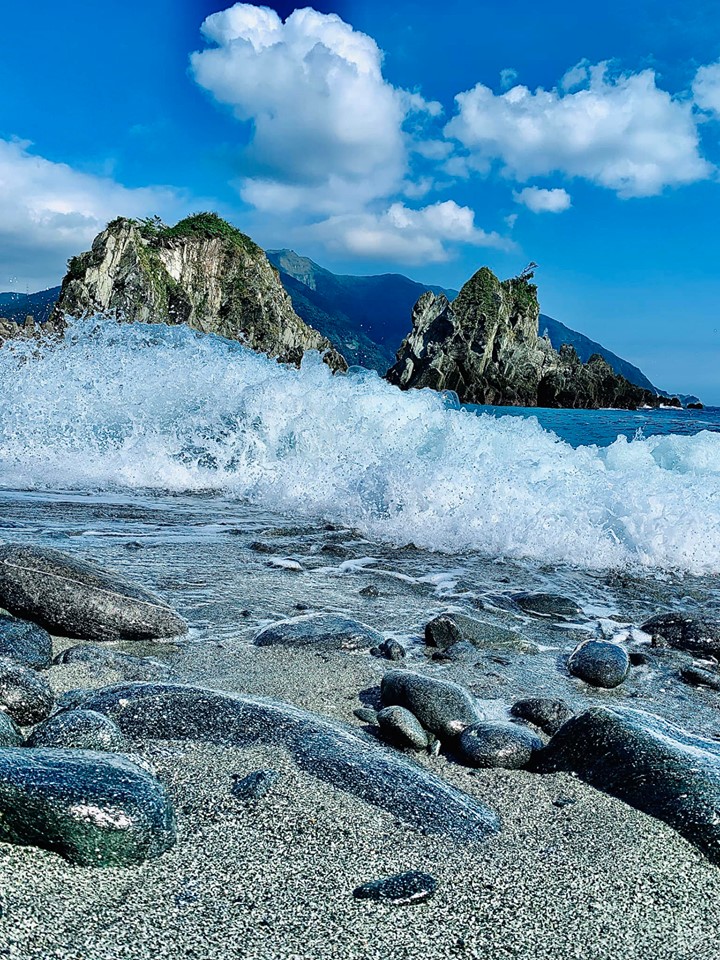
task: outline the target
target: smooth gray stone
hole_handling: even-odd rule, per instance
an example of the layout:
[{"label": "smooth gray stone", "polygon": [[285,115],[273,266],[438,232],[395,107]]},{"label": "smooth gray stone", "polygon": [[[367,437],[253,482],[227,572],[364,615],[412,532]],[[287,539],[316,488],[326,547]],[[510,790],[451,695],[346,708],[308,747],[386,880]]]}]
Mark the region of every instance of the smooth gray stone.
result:
[{"label": "smooth gray stone", "polygon": [[354,710],[353,712],[355,717],[365,723],[375,725],[377,724],[377,711],[371,708],[366,708],[362,707]]},{"label": "smooth gray stone", "polygon": [[7,713],[0,711],[0,747],[19,747],[24,745],[24,741],[21,733],[17,725]]},{"label": "smooth gray stone", "polygon": [[259,769],[243,777],[234,777],[234,782],[231,788],[231,794],[235,799],[246,800],[257,800],[265,796],[276,782],[280,779],[280,775],[277,771],[269,769]]},{"label": "smooth gray stone", "polygon": [[286,750],[301,770],[404,820],[422,832],[442,835],[461,841],[479,841],[500,830],[499,818],[484,803],[459,791],[367,735],[287,704],[177,684],[123,684],[96,691],[84,702],[84,707],[109,715],[130,738],[190,739],[243,748],[261,744]]},{"label": "smooth gray stone", "polygon": [[35,624],[6,615],[0,615],[0,656],[8,657],[32,669],[44,669],[50,666],[52,659],[52,640],[50,635],[47,631]]},{"label": "smooth gray stone", "polygon": [[651,635],[653,646],[666,646],[695,653],[720,656],[720,622],[680,613],[668,613],[655,616],[641,625],[641,630]]},{"label": "smooth gray stone", "polygon": [[320,613],[301,616],[273,623],[262,629],[255,635],[254,642],[256,646],[271,646],[278,645],[294,647],[310,646],[325,649],[343,649],[352,650],[378,646],[384,642],[383,635],[369,626],[348,618],[332,614]]},{"label": "smooth gray stone", "polygon": [[365,899],[397,905],[417,904],[426,900],[436,891],[438,884],[434,877],[426,873],[415,871],[409,871],[404,873],[367,882],[356,888],[353,892],[354,898]]},{"label": "smooth gray stone", "polygon": [[720,862],[720,744],[691,735],[676,726],[644,712],[596,707],[573,717],[555,734],[546,748],[535,756],[534,768],[539,772],[571,771],[577,774],[582,780],[667,823],[702,850],[713,862]]},{"label": "smooth gray stone", "polygon": [[46,747],[114,752],[126,752],[129,748],[127,740],[114,722],[109,718],[97,712],[83,709],[76,709],[61,712],[52,716],[43,723],[35,727],[27,739],[26,746],[33,748]]},{"label": "smooth gray stone", "polygon": [[176,636],[187,632],[187,624],[166,603],[148,591],[109,571],[56,550],[15,544],[0,546],[0,605],[13,614],[32,620],[56,635],[75,637],[88,640],[143,640]]},{"label": "smooth gray stone", "polygon": [[427,749],[429,742],[427,733],[414,715],[404,707],[396,706],[390,706],[379,711],[377,715],[377,722],[381,730],[388,738],[399,746],[419,750]]},{"label": "smooth gray stone", "polygon": [[457,735],[464,727],[482,720],[483,716],[470,693],[458,684],[406,671],[395,670],[386,673],[381,682],[381,699],[383,706],[399,705],[406,708],[417,718],[423,727],[442,739]]},{"label": "smooth gray stone", "polygon": [[618,644],[609,641],[590,639],[579,644],[568,658],[568,670],[572,674],[590,685],[610,689],[618,686],[628,675],[630,668],[630,660],[627,651]]},{"label": "smooth gray stone", "polygon": [[159,856],[175,842],[175,821],[172,806],[161,784],[141,768],[127,759],[93,751],[45,749],[32,750],[0,749],[0,841],[42,847],[59,853],[71,862],[86,866],[122,865],[138,863]]},{"label": "smooth gray stone", "polygon": [[537,593],[520,593],[513,595],[513,600],[523,611],[537,616],[546,617],[572,618],[582,614],[582,610],[574,600],[558,595],[539,592]]},{"label": "smooth gray stone", "polygon": [[573,715],[572,711],[563,701],[550,698],[537,697],[522,699],[513,704],[510,711],[512,715],[533,724],[547,734],[552,735]]},{"label": "smooth gray stone", "polygon": [[544,742],[527,728],[511,723],[486,721],[466,728],[461,734],[457,742],[458,751],[463,761],[468,765],[479,768],[493,768],[522,769],[529,765],[535,751],[542,749]]},{"label": "smooth gray stone", "polygon": [[172,671],[168,665],[148,658],[136,656],[95,644],[83,644],[68,648],[57,655],[52,662],[56,665],[62,665],[74,663],[82,663],[114,670],[120,673],[126,681],[145,681],[166,680],[171,677]]},{"label": "smooth gray stone", "polygon": [[433,646],[443,651],[460,642],[467,642],[476,647],[484,647],[494,649],[515,650],[528,653],[538,653],[538,647],[529,641],[518,632],[461,614],[449,612],[440,615],[427,622],[425,629],[425,641],[428,646]]},{"label": "smooth gray stone", "polygon": [[0,710],[5,711],[19,726],[27,726],[41,722],[51,713],[54,703],[54,694],[44,677],[12,660],[2,656],[0,660]]}]

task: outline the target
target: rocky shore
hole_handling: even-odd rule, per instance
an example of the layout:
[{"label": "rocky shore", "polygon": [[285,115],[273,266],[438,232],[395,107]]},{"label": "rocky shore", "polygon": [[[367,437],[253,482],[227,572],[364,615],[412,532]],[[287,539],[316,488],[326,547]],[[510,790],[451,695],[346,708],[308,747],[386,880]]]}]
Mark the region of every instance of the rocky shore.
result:
[{"label": "rocky shore", "polygon": [[714,957],[720,858],[719,604],[712,581],[594,573],[394,549],[365,541],[353,530],[285,523],[227,503],[89,503],[69,495],[64,502],[16,499],[0,555],[0,857],[0,954],[16,958],[219,957],[286,958],[524,957],[661,958]]}]

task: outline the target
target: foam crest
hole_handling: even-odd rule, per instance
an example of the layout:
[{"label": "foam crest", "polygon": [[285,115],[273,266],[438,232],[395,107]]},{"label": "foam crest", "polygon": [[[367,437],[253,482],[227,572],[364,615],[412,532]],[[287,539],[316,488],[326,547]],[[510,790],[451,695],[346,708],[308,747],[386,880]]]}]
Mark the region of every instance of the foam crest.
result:
[{"label": "foam crest", "polygon": [[284,367],[237,344],[180,327],[129,325],[90,320],[73,323],[59,343],[10,342],[0,349],[0,481],[4,487],[181,491],[216,491],[253,501],[273,511],[328,519],[356,527],[372,538],[452,552],[476,550],[495,556],[535,558],[597,568],[631,564],[699,572],[720,571],[720,434],[705,432],[692,437],[672,435],[618,440],[607,448],[569,446],[530,418],[481,416],[459,409],[432,391],[399,392],[371,372],[356,369],[333,377],[317,355],[307,356],[300,370]]}]

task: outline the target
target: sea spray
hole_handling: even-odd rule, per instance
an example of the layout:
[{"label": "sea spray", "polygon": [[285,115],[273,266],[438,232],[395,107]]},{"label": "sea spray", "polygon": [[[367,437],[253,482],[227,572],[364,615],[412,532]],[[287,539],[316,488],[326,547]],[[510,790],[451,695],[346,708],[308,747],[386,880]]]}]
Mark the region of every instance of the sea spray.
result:
[{"label": "sea spray", "polygon": [[0,350],[0,483],[7,488],[109,490],[214,491],[249,500],[270,510],[349,524],[372,538],[450,552],[476,550],[492,556],[525,557],[598,568],[633,565],[698,572],[720,571],[720,434],[704,432],[691,437],[672,435],[631,440],[621,437],[609,447],[572,447],[530,418],[480,415],[454,407],[441,395],[428,390],[401,392],[370,372],[356,368],[334,377],[316,354],[307,355],[300,369],[285,366],[234,343],[177,326],[120,324],[93,318],[72,323],[61,340],[9,341]]}]

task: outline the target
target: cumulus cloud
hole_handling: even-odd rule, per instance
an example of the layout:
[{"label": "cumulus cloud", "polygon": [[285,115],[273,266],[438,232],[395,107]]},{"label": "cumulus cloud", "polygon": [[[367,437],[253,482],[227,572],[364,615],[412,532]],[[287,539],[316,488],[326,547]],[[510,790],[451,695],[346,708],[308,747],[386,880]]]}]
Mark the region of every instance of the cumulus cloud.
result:
[{"label": "cumulus cloud", "polygon": [[428,103],[417,93],[397,89],[382,77],[382,55],[375,41],[332,14],[321,14],[310,8],[295,10],[284,23],[274,10],[241,3],[206,18],[201,31],[212,46],[191,56],[191,64],[196,81],[220,102],[229,105],[240,120],[252,122],[251,141],[242,161],[247,174],[240,183],[243,198],[266,209],[275,201],[279,210],[288,199],[292,206],[326,212],[343,205],[356,206],[377,197],[388,196],[399,188],[408,169],[408,137],[402,127],[411,115],[437,116],[442,109],[438,103]]},{"label": "cumulus cloud", "polygon": [[720,117],[720,62],[700,67],[695,74],[692,86],[694,101],[701,110],[713,113],[716,117]]},{"label": "cumulus cloud", "polygon": [[0,289],[24,289],[26,284],[32,290],[55,285],[63,278],[67,258],[87,248],[94,237],[110,220],[119,215],[142,216],[156,213],[166,215],[178,209],[178,197],[169,190],[158,188],[129,189],[110,179],[82,173],[65,164],[54,162],[32,153],[28,141],[0,139]]},{"label": "cumulus cloud", "polygon": [[591,66],[582,62],[566,74],[558,89],[546,90],[516,86],[499,96],[481,83],[456,97],[458,112],[445,129],[446,135],[462,143],[477,166],[500,160],[504,174],[521,182],[537,176],[559,172],[571,177],[580,177],[613,190],[623,197],[656,195],[668,186],[679,186],[709,177],[714,169],[699,153],[699,138],[691,101],[672,96],[657,86],[654,70],[610,76],[606,63]]},{"label": "cumulus cloud", "polygon": [[533,212],[538,213],[548,212],[553,213],[558,213],[569,209],[572,203],[569,193],[561,188],[546,189],[532,186],[515,193],[514,198],[517,202],[525,206]]},{"label": "cumulus cloud", "polygon": [[460,243],[474,246],[508,248],[512,244],[497,233],[488,233],[475,226],[473,210],[452,201],[435,203],[419,209],[411,209],[401,202],[394,203],[382,214],[365,213],[336,216],[312,227],[312,235],[330,249],[340,254],[372,259],[391,259],[408,264],[416,264],[445,261],[449,258],[447,243]]}]

